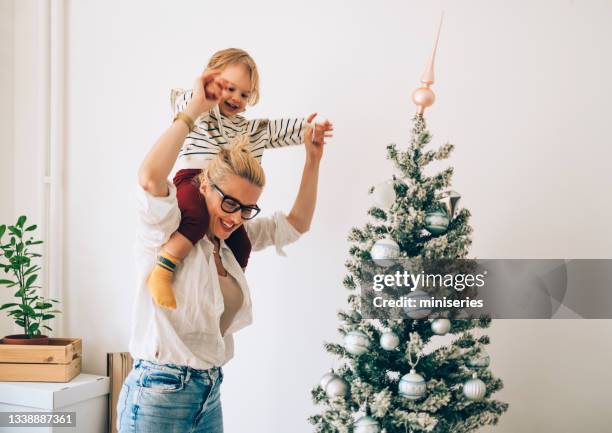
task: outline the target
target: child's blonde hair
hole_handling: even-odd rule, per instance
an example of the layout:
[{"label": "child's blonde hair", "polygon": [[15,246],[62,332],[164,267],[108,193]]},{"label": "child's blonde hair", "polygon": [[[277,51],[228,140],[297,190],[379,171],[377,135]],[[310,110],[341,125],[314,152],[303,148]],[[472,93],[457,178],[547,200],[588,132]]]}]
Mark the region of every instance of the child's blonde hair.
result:
[{"label": "child's blonde hair", "polygon": [[228,49],[220,50],[213,54],[208,63],[207,68],[222,70],[228,66],[238,63],[246,66],[250,75],[251,85],[250,94],[248,102],[249,105],[255,105],[259,100],[259,76],[256,64],[252,57],[244,50],[236,48],[226,48]]},{"label": "child's blonde hair", "polygon": [[221,146],[217,155],[209,162],[207,166],[199,175],[197,180],[200,184],[208,179],[214,184],[222,183],[228,175],[235,175],[248,181],[252,184],[261,188],[265,187],[265,176],[263,168],[260,164],[251,154],[249,150],[250,143],[247,135],[242,135],[236,139],[227,147]]}]

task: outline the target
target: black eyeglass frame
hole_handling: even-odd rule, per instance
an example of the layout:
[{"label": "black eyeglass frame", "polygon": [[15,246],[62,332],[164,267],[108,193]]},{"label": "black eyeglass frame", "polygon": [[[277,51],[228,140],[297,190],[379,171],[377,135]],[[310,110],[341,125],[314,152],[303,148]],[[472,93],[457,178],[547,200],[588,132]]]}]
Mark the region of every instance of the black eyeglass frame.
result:
[{"label": "black eyeglass frame", "polygon": [[[220,195],[222,199],[221,204],[221,209],[225,212],[230,214],[236,212],[240,209],[242,219],[247,220],[251,220],[260,213],[261,209],[256,205],[245,205],[235,198],[231,196],[226,194],[214,183],[210,182],[211,187]],[[234,201],[239,207],[229,207],[231,208],[224,207],[224,203],[226,205],[229,200]],[[243,210],[248,210],[254,212],[253,214],[248,217],[244,216]]]}]

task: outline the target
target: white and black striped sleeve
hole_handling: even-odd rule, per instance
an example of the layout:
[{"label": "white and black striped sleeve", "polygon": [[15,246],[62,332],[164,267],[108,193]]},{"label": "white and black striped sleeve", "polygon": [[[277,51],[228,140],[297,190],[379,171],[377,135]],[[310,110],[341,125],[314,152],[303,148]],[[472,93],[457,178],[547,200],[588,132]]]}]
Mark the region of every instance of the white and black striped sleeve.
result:
[{"label": "white and black striped sleeve", "polygon": [[183,90],[185,89],[176,88],[171,90],[171,96],[170,98],[172,114],[173,118],[179,112],[184,111],[187,105],[192,98],[193,90],[191,89]]},{"label": "white and black striped sleeve", "polygon": [[304,131],[306,124],[306,118],[285,118],[283,119],[277,119],[259,122],[260,128],[257,129],[265,129],[265,131],[257,131],[256,136],[260,134],[265,135],[264,148],[272,148],[283,147],[293,145],[298,145],[303,143]]}]

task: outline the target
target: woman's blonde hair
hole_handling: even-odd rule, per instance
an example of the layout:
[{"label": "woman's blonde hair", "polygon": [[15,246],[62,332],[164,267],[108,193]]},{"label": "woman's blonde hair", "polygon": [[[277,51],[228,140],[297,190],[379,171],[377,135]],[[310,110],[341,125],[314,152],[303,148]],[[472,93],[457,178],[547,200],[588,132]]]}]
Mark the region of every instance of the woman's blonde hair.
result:
[{"label": "woman's blonde hair", "polygon": [[209,162],[207,166],[198,177],[197,180],[201,185],[205,180],[209,180],[214,184],[218,184],[223,182],[228,175],[235,175],[248,181],[252,184],[261,188],[265,187],[265,176],[263,168],[257,160],[253,157],[249,151],[249,147],[250,143],[247,135],[241,135],[236,139],[227,147],[221,146],[218,154]]},{"label": "woman's blonde hair", "polygon": [[250,75],[251,85],[250,94],[248,102],[249,105],[255,105],[259,100],[259,76],[256,64],[252,57],[244,50],[236,48],[226,48],[228,49],[220,50],[213,54],[208,63],[207,68],[223,70],[228,66],[235,64],[242,64],[246,66]]}]

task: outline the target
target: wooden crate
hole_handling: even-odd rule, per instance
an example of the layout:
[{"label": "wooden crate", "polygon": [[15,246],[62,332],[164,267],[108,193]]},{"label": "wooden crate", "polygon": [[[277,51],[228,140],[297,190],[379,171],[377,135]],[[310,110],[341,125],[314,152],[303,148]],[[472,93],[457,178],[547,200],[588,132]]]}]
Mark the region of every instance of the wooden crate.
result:
[{"label": "wooden crate", "polygon": [[0,344],[0,381],[62,382],[68,382],[81,372],[82,346],[82,340],[73,338],[49,338],[49,345],[22,345]]}]

